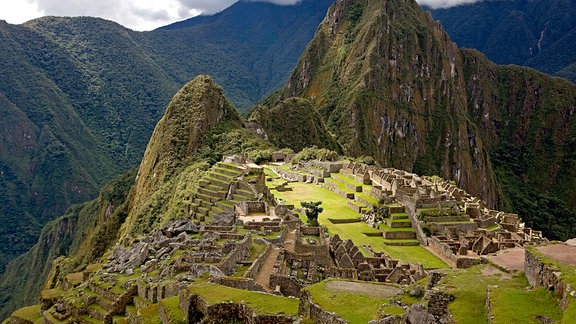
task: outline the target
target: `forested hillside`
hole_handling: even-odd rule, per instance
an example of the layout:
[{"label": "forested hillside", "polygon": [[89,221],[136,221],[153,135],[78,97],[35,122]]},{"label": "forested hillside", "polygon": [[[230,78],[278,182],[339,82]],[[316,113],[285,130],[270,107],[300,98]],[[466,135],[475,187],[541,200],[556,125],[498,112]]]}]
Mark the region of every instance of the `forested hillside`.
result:
[{"label": "forested hillside", "polygon": [[173,95],[182,85],[199,74],[210,73],[226,90],[227,95],[239,110],[245,110],[284,82],[302,50],[312,37],[331,1],[305,0],[293,6],[281,6],[258,2],[239,2],[219,14],[198,17],[150,32],[135,32],[110,21],[86,17],[73,18],[43,17],[18,26],[0,22],[0,112],[3,116],[0,120],[0,202],[0,238],[4,243],[0,249],[0,274],[10,259],[28,250],[37,239],[43,225],[65,211],[72,204],[94,198],[101,187],[114,176],[139,163],[153,128]]},{"label": "forested hillside", "polygon": [[576,36],[576,2],[569,0],[538,0],[526,1],[491,0],[493,1],[480,1],[470,4],[443,9],[431,10],[434,18],[440,20],[453,41],[460,47],[473,48],[481,51],[492,61],[499,64],[512,64],[528,66],[546,73],[566,78],[576,83],[576,56],[575,52]]}]

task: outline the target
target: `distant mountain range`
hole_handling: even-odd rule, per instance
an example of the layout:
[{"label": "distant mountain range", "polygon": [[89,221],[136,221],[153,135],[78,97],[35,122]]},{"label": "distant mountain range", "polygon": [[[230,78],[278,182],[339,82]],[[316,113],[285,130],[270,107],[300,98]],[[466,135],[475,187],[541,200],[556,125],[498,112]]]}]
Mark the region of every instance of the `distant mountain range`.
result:
[{"label": "distant mountain range", "polygon": [[76,18],[43,17],[18,26],[0,22],[0,150],[0,242],[0,274],[9,260],[29,249],[36,240],[44,224],[62,214],[70,205],[93,198],[104,184],[114,176],[139,163],[154,126],[163,113],[170,99],[181,86],[199,74],[208,73],[224,87],[227,95],[240,111],[244,111],[266,95],[282,85],[331,4],[330,0],[304,0],[293,6],[280,6],[269,3],[242,1],[213,16],[200,16],[150,32],[135,32],[110,21],[88,17]]},{"label": "distant mountain range", "polygon": [[453,41],[460,47],[473,48],[483,52],[489,59],[498,64],[512,64],[528,66],[549,74],[566,78],[576,83],[576,18],[576,2],[572,0],[489,0],[443,9],[431,10],[434,18],[440,20]]}]

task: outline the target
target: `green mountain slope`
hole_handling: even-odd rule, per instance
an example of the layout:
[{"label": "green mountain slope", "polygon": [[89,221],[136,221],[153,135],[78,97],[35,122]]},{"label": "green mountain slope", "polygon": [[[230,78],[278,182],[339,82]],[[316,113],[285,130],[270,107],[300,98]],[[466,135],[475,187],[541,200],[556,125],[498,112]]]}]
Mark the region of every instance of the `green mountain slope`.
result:
[{"label": "green mountain slope", "polygon": [[532,67],[546,73],[563,77],[575,82],[573,65],[576,61],[574,46],[576,42],[576,22],[573,17],[576,13],[576,2],[569,0],[551,0],[517,1],[497,0],[495,1],[481,1],[471,4],[442,9],[431,10],[434,18],[440,20],[453,41],[461,47],[474,48],[484,52],[492,62],[503,64],[514,64]]},{"label": "green mountain slope", "polygon": [[[82,270],[86,264],[99,258],[111,244],[137,242],[139,234],[152,232],[168,220],[186,216],[205,170],[226,154],[272,149],[281,144],[296,147],[311,144],[331,146],[335,137],[340,150],[355,156],[372,155],[382,164],[430,174],[436,173],[459,182],[474,194],[480,195],[491,205],[500,205],[515,209],[537,229],[543,229],[559,237],[572,235],[574,217],[561,211],[574,203],[570,190],[574,187],[574,156],[576,87],[564,80],[547,76],[527,68],[496,66],[479,52],[459,49],[450,41],[445,31],[414,3],[397,0],[341,0],[333,6],[300,60],[285,89],[272,96],[253,112],[253,118],[274,143],[270,143],[257,137],[224,96],[224,92],[210,77],[200,76],[185,85],[174,97],[153,133],[136,176],[129,173],[105,188],[98,200],[70,209],[69,213],[46,229],[37,247],[27,256],[17,260],[4,275],[2,290],[7,306],[16,289],[29,289],[28,282],[37,288],[41,280],[31,281],[32,276],[40,277],[53,257],[62,253],[71,258],[58,260],[45,285],[49,287],[66,273]],[[293,120],[293,115],[307,115],[306,120]],[[307,131],[312,136],[293,136]],[[34,295],[26,290],[25,297],[30,298]],[[569,232],[556,231],[560,226]],[[50,241],[55,250],[47,249]]]},{"label": "green mountain slope", "polygon": [[436,174],[456,181],[471,194],[480,196],[491,206],[499,206],[511,211],[519,211],[531,226],[544,230],[546,237],[565,239],[576,235],[574,228],[576,217],[570,210],[576,205],[573,190],[575,186],[573,146],[576,129],[573,114],[576,103],[576,87],[561,79],[555,79],[526,68],[496,66],[477,51],[460,50],[451,42],[443,28],[413,2],[406,5],[401,1],[340,1],[333,6],[300,60],[284,90],[282,98],[301,97],[311,100],[330,131],[336,135],[346,152],[352,156],[371,155],[383,165],[410,170],[420,174]]},{"label": "green mountain slope", "polygon": [[[27,250],[36,239],[41,226],[58,214],[62,214],[69,205],[86,200],[94,196],[99,188],[114,172],[118,172],[111,162],[111,156],[105,154],[103,145],[74,109],[68,97],[46,73],[35,66],[33,61],[28,58],[29,51],[16,41],[15,34],[28,33],[25,28],[3,24],[0,27],[2,54],[0,58],[0,69],[4,72],[0,82],[0,111],[2,111],[2,143],[0,148],[2,173],[0,184],[6,203],[0,216],[2,224],[1,237],[7,243],[3,245],[0,257],[0,272],[9,259]],[[31,33],[26,35],[31,42],[37,40],[37,34]]]},{"label": "green mountain slope", "polygon": [[[232,105],[223,95],[223,90],[207,76],[198,76],[183,87],[174,97],[152,135],[138,172],[130,171],[113,180],[103,188],[98,199],[71,207],[65,215],[49,223],[44,229],[36,245],[27,253],[14,260],[0,279],[0,317],[7,317],[13,309],[28,303],[34,303],[42,286],[50,288],[66,273],[74,272],[97,260],[116,241],[129,239],[143,233],[149,233],[169,220],[187,216],[185,205],[194,187],[206,169],[227,154],[247,152],[252,149],[273,149],[272,145],[260,139],[244,126],[244,121]],[[70,258],[55,261],[58,256],[67,256]],[[43,284],[49,275],[51,280]]]},{"label": "green mountain slope", "polygon": [[132,31],[112,22],[89,17],[69,18],[47,17],[37,19],[22,25],[11,25],[0,21],[0,105],[2,132],[0,147],[0,196],[6,203],[0,206],[0,240],[6,243],[0,249],[0,274],[9,260],[29,249],[36,240],[43,225],[63,213],[70,205],[94,198],[101,187],[113,177],[139,163],[156,122],[162,115],[170,99],[182,85],[199,74],[208,72],[222,83],[235,104],[244,110],[283,82],[330,5],[328,0],[318,1],[306,0],[295,6],[280,6],[267,3],[241,2],[214,16],[194,18],[166,29],[140,33]]}]

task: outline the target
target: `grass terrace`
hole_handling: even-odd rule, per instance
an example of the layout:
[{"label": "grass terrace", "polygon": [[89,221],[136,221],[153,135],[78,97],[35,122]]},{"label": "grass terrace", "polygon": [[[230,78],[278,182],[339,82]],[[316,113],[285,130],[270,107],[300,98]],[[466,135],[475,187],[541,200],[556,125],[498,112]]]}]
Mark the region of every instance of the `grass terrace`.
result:
[{"label": "grass terrace", "polygon": [[161,304],[167,319],[169,323],[179,324],[180,323],[186,323],[184,317],[184,313],[179,306],[179,300],[180,302],[179,296],[174,296],[169,298],[164,299],[159,302]]},{"label": "grass terrace", "polygon": [[366,185],[359,182],[352,178],[342,174],[338,173],[332,173],[331,176],[335,179],[337,179],[342,182],[351,184],[355,186],[360,186],[363,188],[363,192],[356,192],[356,196],[369,203],[374,204],[378,204],[378,201],[368,194],[364,193],[366,190],[369,192],[371,187],[370,185]]},{"label": "grass terrace", "polygon": [[[374,287],[382,288],[385,290],[389,290],[389,294],[382,294],[378,296],[371,293],[365,293],[368,291],[372,292],[374,289],[367,289],[355,291],[348,289],[335,289],[335,284],[340,283],[345,286],[347,282],[342,280],[333,280],[329,279],[305,288],[311,294],[313,302],[318,305],[323,309],[327,311],[336,313],[350,323],[365,323],[378,318],[378,312],[382,305],[388,304],[391,298],[398,293],[399,289],[394,286],[375,283],[365,284]],[[392,312],[399,313],[399,309],[386,309]],[[349,283],[354,284],[354,282]]]},{"label": "grass terrace", "polygon": [[269,314],[285,314],[289,316],[296,316],[298,312],[299,299],[284,297],[237,289],[210,283],[202,283],[190,286],[188,290],[190,293],[199,295],[211,304],[218,304],[216,303],[231,301],[235,303],[243,303],[250,307],[255,312],[262,315]]},{"label": "grass terrace", "polygon": [[489,265],[481,265],[464,270],[458,269],[451,270],[441,283],[451,293],[457,298],[448,306],[456,323],[486,323],[488,319],[488,314],[485,306],[487,285],[491,285],[491,298],[493,323],[540,323],[535,319],[537,315],[544,316],[559,322],[562,318],[562,312],[555,297],[543,288],[528,290],[529,284],[524,274],[512,276],[502,272],[498,272],[492,275],[486,275],[481,271]]},{"label": "grass terrace", "polygon": [[365,245],[369,245],[376,251],[382,251],[388,254],[393,258],[408,262],[419,262],[426,268],[447,268],[446,264],[421,246],[391,246],[385,245],[384,237],[378,236],[377,237],[364,235],[363,232],[378,232],[378,230],[370,227],[364,222],[341,224],[332,224],[327,218],[340,219],[349,219],[358,218],[362,215],[353,211],[347,207],[347,200],[328,189],[312,184],[294,182],[288,185],[292,190],[281,192],[275,190],[271,190],[275,197],[280,198],[287,204],[293,204],[298,208],[301,201],[316,201],[321,200],[324,210],[319,216],[319,223],[327,227],[330,235],[338,234],[343,239],[351,239],[358,246]]},{"label": "grass terrace", "polygon": [[[27,307],[26,307],[16,310],[11,316],[20,319],[24,324],[24,322],[29,323],[43,323],[43,319],[41,313],[41,305],[35,305]],[[5,323],[11,323],[8,319]]]}]

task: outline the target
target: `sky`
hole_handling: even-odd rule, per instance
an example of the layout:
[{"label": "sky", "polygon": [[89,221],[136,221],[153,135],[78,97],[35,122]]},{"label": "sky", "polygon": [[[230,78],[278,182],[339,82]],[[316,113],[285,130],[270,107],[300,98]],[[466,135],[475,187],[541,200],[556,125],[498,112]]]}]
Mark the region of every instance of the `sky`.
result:
[{"label": "sky", "polygon": [[[195,16],[202,13],[209,14],[221,11],[238,0],[102,0],[0,0],[0,19],[12,24],[20,24],[29,20],[43,16],[88,16],[99,17],[114,21],[126,27],[139,31],[150,30]],[[443,8],[467,3],[471,3],[482,0],[416,0],[421,4],[427,5],[433,8]],[[254,1],[264,1],[284,5],[292,5],[300,0],[250,0]]]}]

